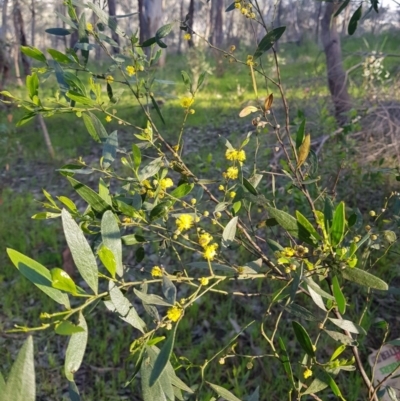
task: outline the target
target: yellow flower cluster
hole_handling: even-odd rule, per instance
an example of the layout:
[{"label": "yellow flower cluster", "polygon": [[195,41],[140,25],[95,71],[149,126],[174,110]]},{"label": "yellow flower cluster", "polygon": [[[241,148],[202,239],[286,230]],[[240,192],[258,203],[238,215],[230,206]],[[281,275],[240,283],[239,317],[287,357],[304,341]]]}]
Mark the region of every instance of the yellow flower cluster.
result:
[{"label": "yellow flower cluster", "polygon": [[191,38],[191,34],[189,33],[187,33],[183,36],[184,40],[188,40],[188,42]]},{"label": "yellow flower cluster", "polygon": [[163,275],[162,268],[161,270],[160,266],[154,266],[151,271],[151,272],[152,277],[162,277]]},{"label": "yellow flower cluster", "polygon": [[208,246],[208,245],[213,239],[213,238],[209,233],[205,232],[199,236],[199,240],[198,241],[201,247],[202,246],[204,248]]},{"label": "yellow flower cluster", "polygon": [[252,7],[253,7],[251,3],[248,3],[244,0],[245,1],[240,0],[236,0],[235,3],[235,8],[241,11],[242,14],[248,18],[255,19],[256,15],[253,11]]},{"label": "yellow flower cluster", "polygon": [[207,286],[209,283],[209,279],[204,277],[203,277],[199,279],[201,285],[203,286]]},{"label": "yellow flower cluster", "polygon": [[194,219],[192,215],[187,214],[183,214],[177,218],[176,221],[176,225],[179,231],[189,230],[193,225],[194,223]]},{"label": "yellow flower cluster", "polygon": [[108,122],[111,122],[112,121],[112,117],[108,115],[107,115],[105,119],[107,123]]},{"label": "yellow flower cluster", "polygon": [[157,180],[153,180],[153,186],[148,179],[144,180],[141,183],[142,188],[140,193],[142,194],[146,194],[149,198],[154,198],[156,193],[155,190],[158,184],[159,186],[160,184],[160,190],[158,196],[161,200],[165,195],[165,193],[166,189],[172,187],[174,184],[172,180],[172,179],[167,177],[158,182]]},{"label": "yellow flower cluster", "polygon": [[204,251],[203,256],[204,258],[210,261],[214,259],[216,255],[216,251],[218,247],[218,244],[214,243],[215,244],[207,245],[208,246],[204,247]]},{"label": "yellow flower cluster", "polygon": [[246,64],[250,66],[254,66],[255,64],[253,60],[253,56],[252,55],[248,55],[247,58]]},{"label": "yellow flower cluster", "polygon": [[107,83],[111,84],[114,80],[114,79],[111,75],[107,75],[106,78],[105,77]]},{"label": "yellow flower cluster", "polygon": [[182,316],[183,310],[180,308],[176,306],[172,306],[174,307],[169,308],[167,312],[167,316],[171,321],[176,322]]},{"label": "yellow flower cluster", "polygon": [[134,66],[130,65],[126,67],[126,71],[129,76],[132,76],[136,74],[136,68]]},{"label": "yellow flower cluster", "polygon": [[90,23],[86,23],[86,30],[90,32],[94,31],[93,30],[93,25]]},{"label": "yellow flower cluster", "polygon": [[174,184],[172,180],[172,179],[167,177],[167,178],[162,179],[160,182],[160,186],[162,190],[166,190],[168,188],[172,187]]},{"label": "yellow flower cluster", "polygon": [[223,173],[224,178],[225,178],[229,179],[234,180],[238,178],[238,175],[239,171],[237,167],[231,166],[233,167],[229,167],[226,172]]},{"label": "yellow flower cluster", "polygon": [[246,160],[246,156],[245,151],[240,149],[238,150],[231,148],[232,149],[227,149],[225,156],[227,160],[235,161],[239,161],[241,163],[245,161]]},{"label": "yellow flower cluster", "polygon": [[312,376],[312,369],[311,371],[308,367],[304,372],[303,375],[304,379],[306,379]]},{"label": "yellow flower cluster", "polygon": [[194,103],[194,98],[192,97],[183,97],[181,101],[181,105],[182,107],[187,109],[188,108]]}]

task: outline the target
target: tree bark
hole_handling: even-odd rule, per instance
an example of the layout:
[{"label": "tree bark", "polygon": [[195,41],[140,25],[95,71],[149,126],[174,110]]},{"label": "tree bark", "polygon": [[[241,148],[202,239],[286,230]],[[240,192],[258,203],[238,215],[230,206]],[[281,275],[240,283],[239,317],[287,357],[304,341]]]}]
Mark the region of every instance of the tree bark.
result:
[{"label": "tree bark", "polygon": [[[115,0],[108,0],[108,4],[109,16],[111,17],[115,17],[116,13],[116,7]],[[119,46],[120,44],[120,39],[117,33],[113,31],[112,32],[112,38],[118,45]],[[113,46],[113,50],[114,54],[120,53],[119,52],[119,47],[114,47]]]},{"label": "tree bark", "polygon": [[[25,32],[23,19],[21,11],[19,2],[17,0],[14,5],[13,14],[13,20],[15,32],[15,37],[17,45],[23,46],[27,46],[27,41]],[[17,49],[20,54],[25,77],[30,74],[30,65],[28,57]]]},{"label": "tree bark", "polygon": [[188,33],[190,33],[192,35],[190,40],[188,42],[189,47],[194,47],[193,34],[193,28],[192,30],[194,23],[194,0],[190,0],[188,15],[188,22],[191,29],[189,29]]},{"label": "tree bark", "polygon": [[211,8],[210,12],[211,12],[210,18],[211,26],[211,34],[210,40],[213,45],[217,47],[221,47],[224,38],[223,33],[223,16],[224,0],[213,0],[211,4]]},{"label": "tree bark", "polygon": [[335,117],[339,125],[342,126],[346,124],[348,120],[347,114],[353,106],[347,89],[347,77],[343,67],[340,41],[340,37],[337,30],[337,23],[335,18],[333,18],[334,14],[338,8],[338,4],[330,2],[326,4],[325,12],[321,22],[321,31],[322,41],[326,58],[328,82],[328,86],[331,94],[335,109]]},{"label": "tree bark", "polygon": [[8,22],[7,14],[8,4],[8,0],[3,0],[2,11],[2,25],[0,31],[0,40],[2,40],[5,42],[6,37],[7,33],[7,20]]},{"label": "tree bark", "polygon": [[144,12],[144,4],[143,6],[144,0],[138,0],[139,23],[140,32],[139,33],[139,39],[140,43],[143,43],[146,39],[147,31],[146,33],[146,28]]},{"label": "tree bark", "polygon": [[36,15],[35,4],[35,0],[31,0],[31,44],[34,48],[35,44],[35,40],[36,22]]}]

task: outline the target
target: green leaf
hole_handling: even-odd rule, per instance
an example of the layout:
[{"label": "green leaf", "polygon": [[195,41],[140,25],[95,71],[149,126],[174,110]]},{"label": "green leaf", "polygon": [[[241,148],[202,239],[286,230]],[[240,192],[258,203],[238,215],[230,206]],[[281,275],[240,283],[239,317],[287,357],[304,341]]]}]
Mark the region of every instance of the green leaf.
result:
[{"label": "green leaf", "polygon": [[55,332],[60,335],[71,335],[77,333],[83,332],[85,331],[82,327],[78,326],[67,320],[65,320],[55,326]]},{"label": "green leaf", "polygon": [[152,305],[169,306],[169,307],[174,305],[170,303],[169,303],[159,296],[154,294],[146,294],[136,289],[134,289],[134,291],[135,295],[147,304]]},{"label": "green leaf", "polygon": [[165,42],[164,42],[160,39],[156,37],[156,42],[160,48],[165,48],[163,49],[167,48],[167,46]]},{"label": "green leaf", "polygon": [[115,278],[116,271],[117,265],[114,254],[113,253],[109,248],[104,245],[103,245],[98,249],[97,253],[102,263],[110,274],[112,278]]},{"label": "green leaf", "polygon": [[380,290],[387,291],[388,289],[388,284],[379,278],[363,270],[356,268],[345,268],[347,269],[341,270],[342,276],[345,279],[356,283],[365,286]]},{"label": "green leaf", "polygon": [[117,131],[115,130],[108,136],[104,144],[103,145],[103,164],[104,168],[108,168],[115,159],[117,151],[118,145],[118,140]]},{"label": "green leaf", "polygon": [[333,204],[330,198],[328,197],[325,198],[324,209],[324,223],[326,232],[329,233],[331,229],[332,225],[333,217]]},{"label": "green leaf", "polygon": [[78,103],[80,103],[84,105],[93,106],[97,103],[90,98],[85,96],[84,96],[81,94],[80,93],[69,90],[66,92],[66,96],[70,99]]},{"label": "green leaf", "polygon": [[105,142],[108,136],[108,135],[102,123],[93,113],[89,112],[87,114],[85,113],[82,114],[83,120],[86,127],[89,133],[96,142]]},{"label": "green leaf", "polygon": [[353,14],[350,20],[348,27],[348,33],[349,35],[353,35],[355,32],[357,28],[358,22],[361,18],[362,14],[362,3]]},{"label": "green leaf", "polygon": [[38,96],[39,81],[38,77],[36,73],[32,73],[32,75],[28,75],[26,78],[26,86],[28,90],[30,99],[32,99],[35,97],[33,96]]},{"label": "green leaf", "polygon": [[165,275],[163,275],[162,288],[163,294],[166,300],[172,304],[175,304],[176,300],[176,296],[177,290],[175,286],[171,280]]},{"label": "green leaf", "polygon": [[158,173],[158,172],[164,164],[162,157],[153,160],[148,164],[144,167],[143,167],[139,173],[139,179],[141,182],[146,179],[151,177]]},{"label": "green leaf", "polygon": [[69,18],[62,14],[62,13],[55,11],[56,14],[58,18],[59,18],[68,25],[75,29],[77,29],[77,26],[74,21],[73,21]]},{"label": "green leaf", "polygon": [[345,226],[346,222],[345,217],[345,206],[344,202],[340,202],[336,209],[334,213],[331,230],[331,243],[333,247],[339,246],[341,242],[342,242],[345,230]]},{"label": "green leaf", "polygon": [[21,348],[15,361],[13,364],[5,386],[5,392],[0,394],[1,399],[5,401],[36,401],[35,379],[34,356],[32,336],[29,336],[26,340]]},{"label": "green leaf", "polygon": [[86,4],[87,7],[93,10],[93,11],[99,18],[102,23],[107,26],[113,31],[119,35],[119,36],[124,37],[126,36],[124,31],[120,28],[119,27],[117,22],[115,18],[110,18],[109,14],[105,12],[95,4],[90,2]]},{"label": "green leaf", "polygon": [[59,304],[64,305],[68,309],[70,309],[69,299],[67,295],[52,287],[52,280],[50,272],[47,268],[34,260],[12,249],[7,248],[7,253],[12,262],[19,271],[23,275],[47,295]]},{"label": "green leaf", "polygon": [[204,82],[205,78],[205,77],[207,73],[206,71],[205,71],[201,73],[198,79],[196,91],[198,91],[200,89]]},{"label": "green leaf", "polygon": [[69,381],[68,390],[68,394],[70,398],[70,401],[81,401],[80,394],[75,382],[71,381]]},{"label": "green leaf", "polygon": [[82,277],[96,295],[98,291],[98,271],[95,257],[81,229],[66,209],[62,209],[62,220],[64,233],[75,264]]},{"label": "green leaf", "polygon": [[157,39],[158,38],[163,38],[167,36],[171,31],[174,25],[173,23],[170,23],[163,26],[157,30],[155,35]]},{"label": "green leaf", "polygon": [[139,148],[136,144],[132,144],[132,154],[134,166],[135,170],[137,171],[140,166],[142,158],[141,156],[141,152]]},{"label": "green leaf", "polygon": [[328,383],[327,383],[320,378],[318,377],[316,377],[305,391],[300,394],[304,395],[311,394],[315,394],[323,390],[328,387]]},{"label": "green leaf", "polygon": [[79,213],[77,208],[74,202],[70,199],[64,196],[60,196],[56,198],[67,207],[69,208],[71,212],[75,213]]},{"label": "green leaf", "polygon": [[296,135],[296,149],[299,149],[303,142],[305,134],[305,124],[306,120],[304,119],[303,119],[298,128]]},{"label": "green leaf", "polygon": [[333,393],[343,401],[346,401],[343,397],[339,388],[331,376],[327,373],[324,374],[324,376],[329,380],[327,380],[330,387]]},{"label": "green leaf", "polygon": [[192,82],[190,77],[186,71],[181,71],[181,73],[182,79],[187,89],[191,94],[192,92]]},{"label": "green leaf", "polygon": [[156,39],[157,38],[153,37],[149,39],[148,39],[141,44],[142,47],[148,47],[156,43]]},{"label": "green leaf", "polygon": [[339,346],[338,346],[330,358],[330,361],[333,361],[345,351],[347,347],[343,344]]},{"label": "green leaf", "polygon": [[283,339],[280,336],[278,339],[279,345],[283,353],[283,354],[280,359],[283,364],[283,366],[288,377],[291,382],[292,387],[295,388],[296,386],[294,380],[293,372],[292,369],[289,356]]},{"label": "green leaf", "polygon": [[254,52],[253,59],[255,60],[260,57],[263,53],[271,48],[277,40],[281,37],[287,27],[284,26],[273,29],[269,33],[265,35],[258,45],[258,46],[255,53]]},{"label": "green leaf", "polygon": [[311,277],[304,277],[303,279],[307,284],[310,287],[317,293],[323,297],[324,298],[334,301],[335,299],[332,295],[323,290],[318,284],[313,281]]},{"label": "green leaf", "polygon": [[258,192],[250,182],[244,177],[243,178],[243,184],[246,189],[252,194],[256,196],[258,195]]},{"label": "green leaf", "polygon": [[182,184],[171,192],[170,195],[173,197],[178,199],[188,195],[192,190],[194,188],[194,184],[184,183]]},{"label": "green leaf", "polygon": [[68,64],[73,62],[68,56],[62,53],[55,49],[50,49],[47,49],[47,51],[56,62]]},{"label": "green leaf", "polygon": [[45,55],[38,49],[34,47],[30,46],[21,46],[21,52],[28,56],[29,57],[42,62],[46,63],[47,60],[46,59]]},{"label": "green leaf", "polygon": [[110,206],[94,191],[90,188],[71,177],[68,176],[67,178],[75,190],[91,207],[94,211],[102,215],[106,210],[110,209]]},{"label": "green leaf", "polygon": [[349,332],[357,334],[366,334],[366,332],[362,327],[355,323],[351,321],[343,319],[339,319],[329,318],[330,321],[334,324],[339,327],[343,330],[349,331]]},{"label": "green leaf", "polygon": [[230,4],[225,10],[225,12],[229,12],[233,10],[235,10],[235,6],[236,2],[234,2]]},{"label": "green leaf", "polygon": [[241,401],[240,399],[236,397],[236,396],[226,389],[225,388],[218,385],[207,382],[207,383],[217,394],[225,399],[225,400],[230,401]]},{"label": "green leaf", "polygon": [[[299,228],[299,232],[305,232],[304,235],[308,242],[310,241],[314,242],[313,239],[317,240],[318,241],[322,240],[322,238],[311,223],[301,212],[297,211],[296,212],[296,217],[298,222],[300,226]],[[310,236],[312,237],[314,238],[310,238]]]},{"label": "green leaf", "polygon": [[227,247],[233,242],[235,238],[238,220],[238,216],[236,216],[231,219],[224,229],[222,235],[222,240],[221,244],[223,248]]},{"label": "green leaf", "polygon": [[333,339],[345,345],[352,346],[356,346],[358,345],[357,341],[342,333],[334,331],[328,330],[324,330],[324,332],[330,336]]},{"label": "green leaf", "polygon": [[66,36],[71,34],[72,32],[73,31],[68,29],[62,28],[49,28],[45,30],[46,33],[57,36]]},{"label": "green leaf", "polygon": [[77,327],[81,327],[82,331],[72,334],[67,347],[65,356],[64,369],[65,374],[68,380],[72,382],[74,378],[74,374],[78,371],[81,365],[85,352],[87,343],[88,335],[88,326],[81,311],[79,314],[79,322]]},{"label": "green leaf", "polygon": [[175,342],[175,338],[178,325],[178,321],[174,326],[173,330],[164,344],[156,358],[152,372],[151,372],[149,384],[152,386],[157,382],[162,374],[165,370],[171,356],[173,348]]},{"label": "green leaf", "polygon": [[153,221],[154,221],[165,216],[168,212],[169,209],[171,205],[171,203],[170,201],[166,201],[160,203],[153,208],[150,213],[150,220]]},{"label": "green leaf", "polygon": [[308,290],[312,299],[317,306],[324,311],[327,311],[323,300],[321,295],[316,292],[312,287],[308,286]]},{"label": "green leaf", "polygon": [[291,235],[297,238],[299,237],[299,227],[297,221],[294,217],[287,213],[281,210],[276,209],[272,207],[267,206],[266,209],[270,216],[271,217],[275,219],[281,227],[285,229]]},{"label": "green leaf", "polygon": [[76,294],[77,290],[77,288],[74,282],[67,272],[59,268],[54,268],[49,272],[51,273],[52,281],[52,286],[57,289],[74,294]]},{"label": "green leaf", "polygon": [[164,125],[166,124],[166,123],[162,114],[159,106],[157,102],[153,96],[151,94],[150,96],[152,103],[153,106],[157,113]]},{"label": "green leaf", "polygon": [[338,280],[336,276],[334,276],[332,280],[332,288],[336,303],[337,303],[338,309],[341,314],[345,314],[346,308],[346,300],[343,294]]},{"label": "green leaf", "polygon": [[122,250],[121,234],[118,223],[116,218],[112,211],[106,211],[103,215],[101,223],[101,227],[102,239],[104,245],[111,251],[114,256],[116,264],[116,271],[121,278],[123,275]]},{"label": "green leaf", "polygon": [[315,357],[315,352],[310,338],[307,332],[303,326],[299,323],[295,321],[292,321],[292,324],[295,335],[299,343],[305,352],[311,357]]},{"label": "green leaf", "polygon": [[285,310],[294,315],[300,318],[310,321],[318,321],[318,319],[315,314],[311,312],[303,306],[293,303],[284,307]]},{"label": "green leaf", "polygon": [[350,1],[351,0],[344,0],[336,12],[335,11],[334,17],[336,17],[349,5]]},{"label": "green leaf", "polygon": [[116,310],[119,314],[122,320],[123,320],[131,325],[142,333],[143,333],[146,326],[144,321],[140,318],[136,310],[129,300],[125,297],[120,289],[111,281],[109,283],[109,291],[111,300]]}]

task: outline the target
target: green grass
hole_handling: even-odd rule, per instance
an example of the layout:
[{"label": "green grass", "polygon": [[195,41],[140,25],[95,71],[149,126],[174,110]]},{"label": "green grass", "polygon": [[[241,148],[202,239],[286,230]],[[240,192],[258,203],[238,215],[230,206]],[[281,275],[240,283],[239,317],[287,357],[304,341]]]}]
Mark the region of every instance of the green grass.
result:
[{"label": "green grass", "polygon": [[[12,183],[1,192],[0,219],[0,331],[17,324],[40,325],[39,313],[56,311],[55,305],[12,267],[3,249],[11,247],[36,259],[49,268],[62,265],[61,253],[65,246],[60,221],[37,221],[29,218],[41,209],[34,199],[42,199],[39,186],[51,185],[53,195],[69,195],[71,190],[54,170],[73,158],[98,151],[98,146],[89,137],[81,119],[68,114],[45,119],[57,154],[56,162],[50,160],[39,129],[33,121],[15,130],[2,111],[0,166]],[[265,313],[267,305],[278,285],[265,280],[247,285],[239,281],[233,284],[238,291],[261,291],[264,295],[255,299],[217,294],[204,298],[189,309],[179,328],[176,349],[176,365],[188,383],[197,383],[200,376],[199,366],[232,338],[235,332],[229,318],[243,326],[252,319],[258,320],[236,343],[236,352],[245,355],[271,352],[259,333],[259,324]],[[186,144],[190,157],[189,166],[206,178],[222,172],[226,165],[221,138],[227,137],[237,147],[252,128],[249,119],[238,119],[238,113],[254,96],[248,69],[225,59],[218,70],[214,59],[206,60],[214,74],[207,77],[206,85],[196,98],[194,115],[189,116]],[[123,385],[130,377],[133,362],[129,357],[129,345],[136,336],[132,329],[101,307],[87,315],[90,335],[81,375],[77,380],[86,400],[141,399],[138,380],[125,389]],[[301,48],[290,44],[282,46],[280,55],[287,61],[282,67],[282,78],[293,116],[300,110],[315,118],[310,128],[315,135],[333,131],[336,126],[329,112],[330,102],[326,85],[324,57],[315,44],[307,42]],[[253,361],[254,367],[249,369],[247,357],[227,357],[222,366],[217,358],[209,366],[205,376],[213,383],[227,385],[241,400],[259,385],[261,400],[285,400],[286,378],[282,365],[271,358]],[[35,333],[38,394],[57,400],[65,393],[66,383],[63,373],[63,355],[68,338],[58,337],[52,332]],[[157,84],[154,89],[157,99],[164,102],[161,109],[167,123],[165,127],[155,118],[169,142],[176,143],[183,118],[183,110],[179,103],[186,92],[180,76],[181,69],[189,70],[185,56],[177,56],[168,61],[159,78],[175,81],[175,85]],[[363,169],[356,164],[346,172],[345,182],[338,185],[338,193],[352,206],[361,205],[364,213],[372,207],[369,196],[366,200],[365,193],[372,197],[374,206],[382,204],[384,177],[364,177]],[[335,174],[342,159],[348,157],[347,144],[333,143],[322,155],[323,163],[321,174],[327,182]],[[23,338],[0,336],[0,371],[8,371]],[[126,90],[116,108],[118,116],[140,126],[146,125],[138,107],[127,107],[131,100]],[[350,400],[362,399],[358,374],[340,374],[341,388],[347,389],[346,398]],[[346,69],[360,62],[360,58],[350,54],[364,46],[361,38],[342,41]],[[395,254],[389,254],[378,264],[379,275],[391,281],[397,273],[392,267],[397,259]],[[281,335],[294,351],[291,357],[297,362],[301,356],[289,323],[284,321]],[[130,146],[134,131],[114,122],[107,124],[107,130],[119,129],[121,145]],[[362,81],[359,70],[352,74],[351,92],[360,103],[369,92],[357,85]],[[277,195],[278,203],[295,206],[295,198],[285,192]],[[396,37],[387,35],[384,52],[396,52]],[[259,154],[261,166],[266,169],[273,152],[269,149]],[[281,307],[276,307],[267,320],[266,329],[271,331]],[[364,290],[353,290],[351,303],[367,298]],[[368,38],[371,49],[379,49],[384,37]],[[39,165],[49,172],[48,182],[34,174]],[[376,308],[363,324],[368,328],[381,312]],[[54,81],[49,80],[42,96],[49,97],[53,92]],[[261,139],[271,146],[275,143],[272,133],[265,132]],[[396,66],[392,58],[385,60],[385,67],[395,74]],[[274,92],[276,115],[282,115],[279,96]],[[22,109],[12,109],[13,123],[23,116]],[[257,79],[260,96],[268,95],[261,79]],[[263,63],[267,71],[272,70],[272,63],[266,56]],[[26,96],[23,89],[10,88],[10,92]],[[350,314],[353,318],[359,316],[360,311],[355,307]],[[247,49],[241,49],[242,58],[246,59]],[[181,285],[179,295],[184,296],[186,291]],[[266,195],[271,195],[270,188],[265,186]],[[362,348],[363,355],[368,355],[368,348]],[[203,399],[209,399],[212,395],[210,391]],[[322,349],[330,343],[322,342]],[[247,255],[239,253],[245,261]],[[220,153],[214,151],[218,144]]]}]

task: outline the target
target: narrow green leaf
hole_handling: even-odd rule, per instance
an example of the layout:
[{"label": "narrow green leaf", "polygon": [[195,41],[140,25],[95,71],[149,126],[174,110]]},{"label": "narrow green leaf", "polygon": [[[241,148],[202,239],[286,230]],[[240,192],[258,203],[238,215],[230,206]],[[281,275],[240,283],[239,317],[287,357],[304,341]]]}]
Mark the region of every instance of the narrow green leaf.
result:
[{"label": "narrow green leaf", "polygon": [[58,268],[54,268],[49,272],[51,273],[52,281],[52,286],[57,289],[74,294],[76,294],[77,290],[77,288],[74,282],[67,272],[66,272],[62,269]]},{"label": "narrow green leaf", "polygon": [[121,278],[123,275],[122,250],[121,234],[118,223],[114,213],[110,211],[106,211],[103,215],[101,223],[101,227],[102,239],[103,243],[113,254],[115,259],[116,265],[116,272]]},{"label": "narrow green leaf", "polygon": [[330,358],[330,361],[333,361],[345,351],[347,347],[343,344],[339,346],[338,346]]},{"label": "narrow green leaf", "polygon": [[241,401],[240,399],[236,397],[236,396],[226,389],[225,388],[218,385],[207,382],[207,383],[217,394],[225,399],[225,400],[230,401]]},{"label": "narrow green leaf", "polygon": [[283,366],[288,377],[291,382],[292,387],[295,388],[296,386],[294,380],[293,372],[292,369],[290,361],[289,355],[287,352],[286,346],[283,339],[280,336],[278,339],[279,345],[283,353],[283,354],[280,359],[283,364]]},{"label": "narrow green leaf", "polygon": [[162,156],[153,160],[141,169],[139,173],[139,179],[141,182],[146,179],[151,177],[158,173],[158,172],[164,164]]},{"label": "narrow green leaf", "polygon": [[115,18],[110,18],[109,14],[104,11],[94,3],[86,3],[87,7],[93,10],[93,11],[99,18],[102,23],[107,26],[118,35],[122,37],[125,37],[125,32],[119,27],[117,22]]},{"label": "narrow green leaf", "polygon": [[344,0],[336,12],[335,11],[334,17],[336,17],[349,5],[350,1],[351,0]]},{"label": "narrow green leaf", "polygon": [[49,28],[45,30],[46,33],[57,36],[66,36],[71,34],[72,32],[73,31],[68,29],[62,28]]},{"label": "narrow green leaf", "polygon": [[323,300],[321,295],[316,292],[312,287],[308,286],[308,290],[312,299],[317,306],[324,311],[326,311],[326,308]]},{"label": "narrow green leaf", "polygon": [[124,320],[142,333],[143,333],[146,326],[143,320],[139,316],[136,310],[129,300],[125,297],[120,289],[111,281],[109,283],[109,291],[111,300],[116,310],[119,314],[122,320]]},{"label": "narrow green leaf", "polygon": [[332,280],[332,286],[333,292],[338,308],[338,309],[341,314],[345,314],[346,308],[346,300],[343,294],[337,277],[335,275]]},{"label": "narrow green leaf", "polygon": [[21,46],[21,52],[28,56],[29,57],[42,62],[46,63],[46,58],[44,54],[38,49],[34,47],[30,46]]},{"label": "narrow green leaf", "polygon": [[166,300],[172,304],[175,304],[176,300],[176,296],[177,290],[175,286],[171,280],[165,275],[163,275],[162,288],[163,294]]},{"label": "narrow green leaf", "polygon": [[186,71],[181,71],[181,73],[182,79],[185,85],[187,90],[191,93],[192,93],[192,82],[190,77]]},{"label": "narrow green leaf", "polygon": [[110,274],[112,278],[116,278],[115,277],[117,266],[116,260],[114,255],[112,251],[107,247],[103,244],[104,245],[101,245],[97,252],[98,255],[102,263]]},{"label": "narrow green leaf", "polygon": [[315,357],[315,352],[310,338],[307,332],[303,326],[299,323],[295,321],[292,321],[292,324],[295,335],[299,343],[305,352],[311,357]]},{"label": "narrow green leaf", "polygon": [[166,123],[160,108],[155,98],[151,95],[150,96],[152,103],[153,106],[157,113],[164,125],[166,124]]},{"label": "narrow green leaf", "polygon": [[325,198],[324,209],[324,221],[325,229],[327,233],[331,233],[330,232],[332,226],[333,216],[333,204],[330,198],[328,197]]},{"label": "narrow green leaf", "polygon": [[70,401],[81,401],[81,399],[78,388],[77,387],[75,382],[73,381],[69,381],[68,390],[68,394],[70,398]]},{"label": "narrow green leaf", "polygon": [[96,295],[98,291],[98,271],[95,257],[81,229],[66,209],[62,209],[62,214],[63,230],[74,261],[82,277]]},{"label": "narrow green leaf", "polygon": [[328,387],[328,383],[327,383],[320,378],[318,377],[316,377],[305,391],[300,394],[304,395],[311,394],[315,394],[323,390]]},{"label": "narrow green leaf", "polygon": [[192,190],[194,188],[194,184],[184,183],[182,184],[171,192],[170,195],[175,198],[179,198],[178,199],[188,195]]},{"label": "narrow green leaf", "polygon": [[93,106],[97,103],[96,102],[89,98],[80,94],[80,93],[69,90],[66,92],[66,96],[70,99],[78,103],[80,103],[84,105]]},{"label": "narrow green leaf", "polygon": [[65,356],[64,369],[65,374],[68,380],[71,382],[74,380],[74,375],[79,369],[81,365],[85,352],[87,343],[88,335],[88,330],[87,323],[81,311],[79,314],[79,321],[78,325],[83,331],[72,334],[67,347]]},{"label": "narrow green leaf", "polygon": [[305,124],[306,120],[304,119],[303,119],[298,128],[296,135],[296,149],[299,149],[302,144],[304,140],[305,132]]},{"label": "narrow green leaf", "polygon": [[158,38],[163,38],[167,36],[171,31],[174,25],[173,23],[169,23],[159,28],[156,32],[155,36]]},{"label": "narrow green leaf", "polygon": [[222,235],[222,241],[221,243],[222,247],[226,248],[227,247],[233,242],[235,238],[238,220],[238,216],[236,216],[231,219],[224,229]]},{"label": "narrow green leaf", "polygon": [[332,377],[327,373],[325,373],[326,378],[327,376],[329,386],[334,394],[342,400],[342,401],[346,401],[343,397],[339,388]]},{"label": "narrow green leaf", "polygon": [[303,306],[293,303],[284,307],[285,310],[294,315],[305,320],[312,321],[318,321],[318,319],[315,314],[311,312]]},{"label": "narrow green leaf", "polygon": [[386,291],[388,290],[388,284],[379,278],[363,270],[356,268],[347,268],[341,271],[342,277],[348,280],[364,286],[370,287],[376,289]]},{"label": "narrow green leaf", "polygon": [[96,142],[105,142],[108,136],[108,135],[102,123],[93,113],[89,112],[87,114],[85,113],[82,114],[83,119],[86,127],[89,133]]},{"label": "narrow green leaf", "polygon": [[68,56],[59,51],[55,49],[50,49],[52,48],[48,49],[47,50],[47,51],[56,62],[62,63],[69,64],[73,62]]},{"label": "narrow green leaf", "polygon": [[140,45],[143,47],[148,47],[156,43],[156,38],[154,37],[151,38],[146,40]]},{"label": "narrow green leaf", "polygon": [[331,230],[331,243],[333,247],[339,246],[341,242],[342,242],[345,230],[345,226],[346,222],[345,217],[345,206],[344,202],[340,202],[336,209],[334,213]]},{"label": "narrow green leaf", "polygon": [[256,196],[258,195],[258,192],[250,182],[244,177],[243,178],[243,184],[246,189],[252,194]]},{"label": "narrow green leaf", "polygon": [[357,346],[357,341],[342,333],[334,331],[328,330],[324,330],[324,332],[330,336],[333,339],[345,345],[352,346]]},{"label": "narrow green leaf", "polygon": [[353,14],[350,20],[348,27],[348,33],[349,35],[353,35],[355,32],[357,28],[359,20],[361,19],[362,13],[362,3]]},{"label": "narrow green leaf", "polygon": [[329,299],[333,301],[335,300],[334,296],[333,296],[322,289],[318,284],[313,281],[311,277],[305,277],[302,279],[306,282],[309,287],[313,288],[313,290],[324,298]]},{"label": "narrow green leaf", "polygon": [[169,209],[171,205],[171,203],[170,201],[166,201],[160,203],[153,208],[150,213],[150,220],[153,221],[154,221],[165,216],[168,212]]},{"label": "narrow green leaf", "polygon": [[85,331],[82,327],[78,326],[67,320],[65,320],[55,326],[55,332],[60,335],[66,335],[68,336],[77,333],[83,332]]},{"label": "narrow green leaf", "polygon": [[26,78],[26,86],[28,90],[30,99],[32,99],[36,96],[38,96],[39,81],[38,77],[36,73],[32,73],[32,75],[28,75]]},{"label": "narrow green leaf", "polygon": [[301,227],[299,227],[299,232],[301,228],[302,228],[311,236],[317,240],[319,241],[323,239],[322,238],[311,223],[300,211],[296,211],[296,216],[297,220]]},{"label": "narrow green leaf", "polygon": [[281,37],[287,27],[283,26],[282,27],[278,27],[272,30],[267,34],[265,35],[258,45],[258,46],[255,53],[254,52],[253,59],[255,60],[260,57],[263,53],[271,48],[277,40]]},{"label": "narrow green leaf", "polygon": [[134,166],[135,170],[137,171],[140,166],[142,158],[141,156],[141,152],[139,148],[136,144],[132,144],[132,154]]},{"label": "narrow green leaf", "polygon": [[198,79],[197,86],[196,92],[197,91],[200,89],[204,82],[207,72],[205,71],[201,73]]},{"label": "narrow green leaf", "polygon": [[236,2],[234,2],[230,4],[225,10],[225,12],[229,12],[235,10],[235,6]]},{"label": "narrow green leaf", "polygon": [[299,226],[296,219],[294,217],[287,213],[281,210],[276,209],[272,207],[267,206],[266,209],[270,216],[270,217],[275,219],[281,227],[285,229],[291,235],[297,238],[299,237]]},{"label": "narrow green leaf", "polygon": [[173,348],[175,341],[175,337],[178,325],[178,321],[174,326],[174,327],[168,338],[161,349],[155,361],[153,369],[150,376],[150,386],[153,386],[157,382],[161,375],[164,371],[171,356]]},{"label": "narrow green leaf", "polygon": [[349,331],[349,332],[357,334],[366,334],[366,332],[362,327],[355,323],[349,320],[329,318],[330,321],[334,324],[339,327],[343,330]]},{"label": "narrow green leaf", "polygon": [[151,305],[170,306],[168,307],[173,306],[173,304],[169,303],[159,296],[154,294],[146,294],[136,289],[134,289],[134,291],[135,295],[139,297],[141,300],[147,304]]},{"label": "narrow green leaf", "polygon": [[68,176],[67,178],[75,190],[91,207],[94,211],[102,215],[106,210],[110,209],[110,206],[94,191],[90,188],[78,181],[73,178]]},{"label": "narrow green leaf", "polygon": [[29,336],[21,348],[16,359],[13,364],[5,386],[5,393],[0,394],[0,397],[5,401],[36,401],[35,376],[33,343],[32,336]]},{"label": "narrow green leaf", "polygon": [[79,213],[77,208],[74,202],[70,199],[64,196],[60,196],[56,198],[67,207],[70,211],[70,212],[75,213]]},{"label": "narrow green leaf", "polygon": [[52,280],[50,272],[47,268],[34,260],[12,249],[8,248],[7,253],[12,262],[19,271],[23,275],[47,295],[59,304],[64,305],[68,309],[70,309],[70,305],[68,296],[60,291],[52,287]]}]

